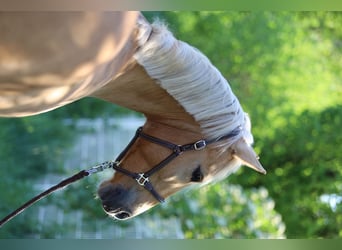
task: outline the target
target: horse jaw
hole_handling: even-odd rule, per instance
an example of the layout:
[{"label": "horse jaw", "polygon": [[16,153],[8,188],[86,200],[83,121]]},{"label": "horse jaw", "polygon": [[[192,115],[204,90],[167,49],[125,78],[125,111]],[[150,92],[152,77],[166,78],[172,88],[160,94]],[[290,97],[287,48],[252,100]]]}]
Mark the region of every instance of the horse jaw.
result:
[{"label": "horse jaw", "polygon": [[266,171],[262,166],[258,159],[259,158],[251,146],[247,144],[245,140],[241,138],[232,145],[233,153],[233,157],[239,160],[245,165],[258,172],[266,175]]}]

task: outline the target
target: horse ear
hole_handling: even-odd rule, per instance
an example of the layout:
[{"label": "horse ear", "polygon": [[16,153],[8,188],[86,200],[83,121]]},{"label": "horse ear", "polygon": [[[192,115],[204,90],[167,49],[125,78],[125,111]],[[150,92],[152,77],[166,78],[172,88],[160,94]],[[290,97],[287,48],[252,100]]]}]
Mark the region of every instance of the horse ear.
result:
[{"label": "horse ear", "polygon": [[243,138],[241,138],[236,142],[232,145],[233,153],[233,157],[234,157],[240,160],[245,165],[253,169],[254,170],[263,174],[266,174],[266,171],[258,160],[259,157],[256,154],[252,147],[247,144]]}]

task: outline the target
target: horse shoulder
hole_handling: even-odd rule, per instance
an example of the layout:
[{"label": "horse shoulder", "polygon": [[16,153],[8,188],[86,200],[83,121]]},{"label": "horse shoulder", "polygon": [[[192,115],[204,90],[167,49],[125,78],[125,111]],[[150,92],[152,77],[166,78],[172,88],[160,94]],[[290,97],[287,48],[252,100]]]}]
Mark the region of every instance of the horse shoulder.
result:
[{"label": "horse shoulder", "polygon": [[49,13],[45,12],[9,13],[0,13],[0,116],[26,116],[48,111],[69,103],[89,95],[103,86],[119,72],[133,55],[135,50],[132,40],[138,14],[137,12],[107,12],[99,13],[63,12]]}]

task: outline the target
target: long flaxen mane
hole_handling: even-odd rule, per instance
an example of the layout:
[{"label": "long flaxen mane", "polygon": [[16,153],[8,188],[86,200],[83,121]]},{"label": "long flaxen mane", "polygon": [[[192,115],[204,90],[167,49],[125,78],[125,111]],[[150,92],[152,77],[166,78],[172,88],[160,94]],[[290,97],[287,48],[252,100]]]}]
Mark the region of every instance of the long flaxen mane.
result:
[{"label": "long flaxen mane", "polygon": [[[218,138],[231,132],[235,129],[241,127],[240,133],[236,136],[225,141],[224,145],[220,144],[224,149],[230,146],[236,141],[242,137],[251,145],[253,142],[253,137],[250,131],[251,129],[249,117],[243,110],[238,100],[232,91],[227,81],[207,57],[195,48],[184,42],[176,39],[173,35],[162,22],[157,21],[152,24],[152,33],[147,41],[140,45],[139,49],[135,55],[135,58],[139,64],[143,66],[151,78],[155,79],[157,83],[182,105],[187,112],[193,116],[196,121],[200,124],[203,134],[209,139]],[[140,32],[144,33],[148,27],[142,26]]]}]

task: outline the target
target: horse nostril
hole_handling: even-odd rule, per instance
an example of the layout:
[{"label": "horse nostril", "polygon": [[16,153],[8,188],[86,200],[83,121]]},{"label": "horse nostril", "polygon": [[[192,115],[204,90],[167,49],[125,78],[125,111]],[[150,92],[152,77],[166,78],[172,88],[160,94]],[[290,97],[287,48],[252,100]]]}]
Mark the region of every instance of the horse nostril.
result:
[{"label": "horse nostril", "polygon": [[132,216],[131,215],[129,212],[125,211],[121,211],[117,213],[113,216],[117,219],[122,220],[123,220],[128,218]]}]

